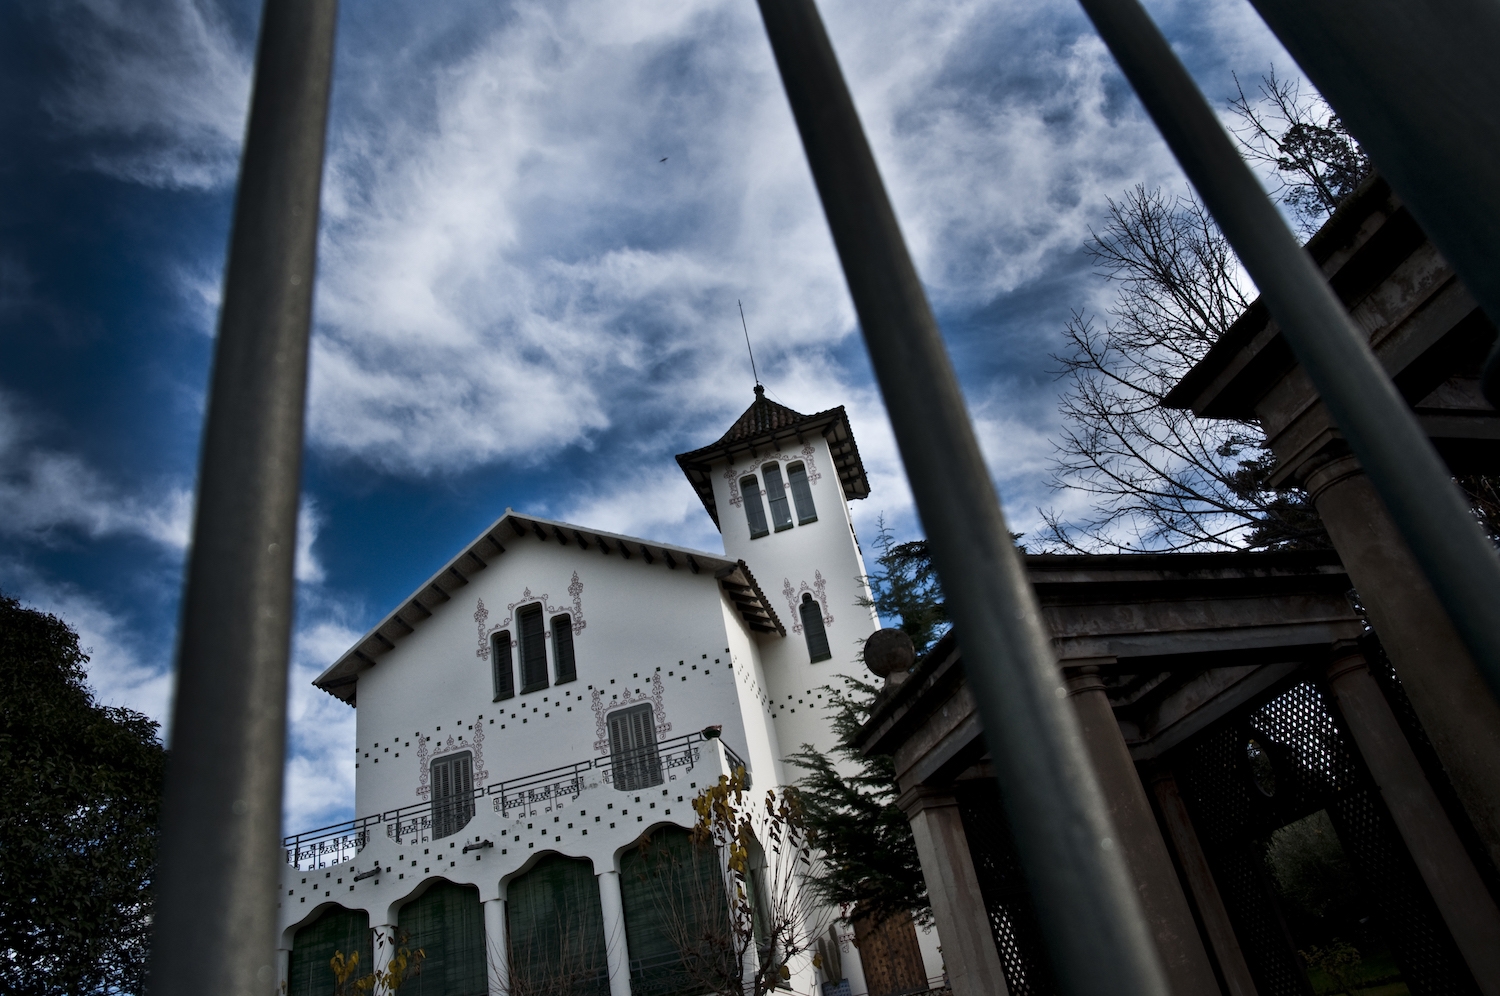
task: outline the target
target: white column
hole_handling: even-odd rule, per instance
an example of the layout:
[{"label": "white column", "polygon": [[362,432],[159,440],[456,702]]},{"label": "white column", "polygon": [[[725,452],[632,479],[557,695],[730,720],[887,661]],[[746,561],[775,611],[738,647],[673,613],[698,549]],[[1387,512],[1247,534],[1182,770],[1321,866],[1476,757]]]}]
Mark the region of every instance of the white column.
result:
[{"label": "white column", "polygon": [[[394,925],[377,925],[374,929],[372,970],[377,976],[386,971],[394,956],[398,928]],[[387,990],[383,986],[376,991],[376,996],[388,996]]]},{"label": "white column", "polygon": [[987,910],[982,897],[956,800],[950,795],[917,787],[902,794],[897,803],[909,818],[943,953],[945,966],[954,996],[1005,996],[1008,991]]},{"label": "white column", "polygon": [[289,984],[289,973],[291,950],[284,948],[277,948],[276,956],[277,987],[275,991],[278,996],[283,996],[288,992]]},{"label": "white column", "polygon": [[622,895],[618,871],[610,870],[598,874],[599,886],[611,996],[630,996],[629,956],[626,938]]},{"label": "white column", "polygon": [[483,901],[488,989],[489,996],[504,996],[509,987],[508,946],[506,931],[505,901],[502,897]]}]

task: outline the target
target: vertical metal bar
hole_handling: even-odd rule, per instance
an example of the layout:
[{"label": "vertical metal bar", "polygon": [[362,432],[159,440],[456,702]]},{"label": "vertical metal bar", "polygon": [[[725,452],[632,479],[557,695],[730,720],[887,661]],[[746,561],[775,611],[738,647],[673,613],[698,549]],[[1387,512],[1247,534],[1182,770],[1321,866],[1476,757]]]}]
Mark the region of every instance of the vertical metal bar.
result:
[{"label": "vertical metal bar", "polygon": [[1007,813],[1057,973],[1066,992],[1139,996],[1166,993],[1164,979],[1112,829],[1033,592],[1027,582],[970,423],[955,375],[911,260],[823,24],[812,0],[759,0],[763,18],[847,280],[960,641],[968,684],[975,695]]},{"label": "vertical metal bar", "polygon": [[265,0],[253,93],[236,203],[201,458],[195,527],[184,595],[170,755],[164,804],[149,989],[153,996],[205,993],[264,996],[276,988],[275,932],[288,660],[293,603],[293,569],[319,201],[336,11],[336,0]]},{"label": "vertical metal bar", "polygon": [[1137,0],[1080,0],[1167,142],[1245,266],[1301,364],[1378,492],[1494,694],[1500,695],[1500,558],[1479,528],[1450,473],[1310,256],[1301,248],[1179,60]]},{"label": "vertical metal bar", "polygon": [[[1500,98],[1500,4],[1482,0],[1250,0],[1370,155],[1494,323],[1500,327]],[[1500,408],[1500,345],[1498,341],[1485,368],[1484,387],[1490,402]]]}]

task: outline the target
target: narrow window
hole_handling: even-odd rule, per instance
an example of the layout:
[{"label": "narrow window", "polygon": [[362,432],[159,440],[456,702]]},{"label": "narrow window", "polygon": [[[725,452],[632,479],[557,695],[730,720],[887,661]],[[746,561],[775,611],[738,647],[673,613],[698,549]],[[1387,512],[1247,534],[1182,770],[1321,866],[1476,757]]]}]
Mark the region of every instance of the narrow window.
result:
[{"label": "narrow window", "polygon": [[517,620],[520,633],[520,646],[522,694],[546,688],[548,683],[543,610],[540,604],[533,603],[517,611]]},{"label": "narrow window", "polygon": [[805,465],[801,461],[787,465],[787,475],[797,514],[798,525],[805,525],[818,520]]},{"label": "narrow window", "polygon": [[560,614],[551,618],[555,675],[555,683],[559,684],[576,680],[576,670],[572,625],[570,614]]},{"label": "narrow window", "polygon": [[767,463],[762,469],[769,501],[772,521],[777,532],[792,528],[793,524],[787,495],[781,477],[780,465],[776,463]]},{"label": "narrow window", "polygon": [[649,703],[609,713],[608,722],[614,788],[623,791],[632,791],[663,783],[663,775],[656,744],[653,708]]},{"label": "narrow window", "polygon": [[830,648],[823,620],[821,608],[810,593],[804,592],[799,608],[800,616],[811,662],[816,662],[831,659]]},{"label": "narrow window", "polygon": [[464,828],[472,818],[475,810],[471,752],[465,751],[432,760],[430,768],[432,803],[432,839],[436,840],[456,833]]},{"label": "narrow window", "polygon": [[769,531],[762,501],[759,483],[754,475],[747,475],[740,480],[740,487],[744,502],[751,540],[768,535]]},{"label": "narrow window", "polygon": [[494,691],[494,702],[511,698],[515,695],[511,633],[507,630],[494,634],[491,638],[492,671]]}]

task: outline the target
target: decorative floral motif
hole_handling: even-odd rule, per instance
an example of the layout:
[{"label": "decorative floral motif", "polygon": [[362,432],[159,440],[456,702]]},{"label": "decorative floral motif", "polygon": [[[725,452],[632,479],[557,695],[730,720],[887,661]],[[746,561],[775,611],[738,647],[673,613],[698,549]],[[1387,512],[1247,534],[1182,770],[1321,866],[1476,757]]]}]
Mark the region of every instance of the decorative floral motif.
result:
[{"label": "decorative floral motif", "polygon": [[651,679],[652,690],[649,694],[642,692],[633,692],[628,689],[619,694],[620,698],[606,700],[599,689],[591,690],[592,708],[596,717],[596,738],[594,750],[607,753],[610,747],[606,719],[607,713],[627,706],[650,702],[653,708],[657,739],[662,741],[672,729],[672,724],[666,721],[664,705],[664,685],[661,673],[655,672]]},{"label": "decorative floral motif", "polygon": [[729,501],[732,506],[739,507],[742,503],[742,497],[739,490],[739,476],[732,465],[724,471],[723,477],[728,481],[729,492],[730,496]]},{"label": "decorative floral motif", "polygon": [[[530,588],[525,587],[520,598],[507,604],[507,616],[497,624],[486,628],[485,622],[490,615],[481,598],[477,602],[477,607],[474,615],[478,630],[478,644],[475,655],[480,659],[488,661],[490,654],[489,635],[507,628],[511,625],[516,607],[541,601],[547,614],[552,615],[568,611],[566,605],[551,605],[549,594],[533,595]],[[581,596],[585,587],[575,570],[567,590],[572,599],[571,622],[574,635],[580,634],[587,626],[583,616]],[[550,639],[551,635],[549,631],[544,634],[544,638]],[[517,646],[517,641],[513,638],[512,647]]]},{"label": "decorative floral motif", "polygon": [[807,474],[807,479],[810,485],[815,486],[821,478],[821,474],[817,470],[814,462],[815,450],[813,446],[809,442],[801,451],[801,455],[805,463]]},{"label": "decorative floral motif", "polygon": [[462,734],[450,734],[446,740],[440,740],[435,748],[429,750],[426,745],[429,739],[418,733],[417,762],[419,766],[419,783],[415,793],[420,799],[429,800],[431,790],[429,780],[432,761],[443,756],[465,750],[473,751],[471,768],[475,788],[482,787],[490,773],[484,769],[483,754],[484,731],[482,717],[478,717],[474,725],[475,730],[471,739],[465,740]]},{"label": "decorative floral motif", "polygon": [[478,636],[478,647],[475,655],[482,660],[488,660],[490,656],[489,642],[486,638],[485,625],[489,613],[482,599],[478,598],[474,618],[477,624]]},{"label": "decorative floral motif", "polygon": [[819,570],[815,570],[814,582],[810,586],[806,580],[800,581],[800,587],[794,588],[789,578],[784,578],[783,594],[787,600],[791,616],[794,621],[793,632],[801,634],[804,628],[801,623],[800,602],[802,593],[810,592],[823,609],[823,623],[830,626],[835,620],[829,610],[826,589],[826,582]]}]

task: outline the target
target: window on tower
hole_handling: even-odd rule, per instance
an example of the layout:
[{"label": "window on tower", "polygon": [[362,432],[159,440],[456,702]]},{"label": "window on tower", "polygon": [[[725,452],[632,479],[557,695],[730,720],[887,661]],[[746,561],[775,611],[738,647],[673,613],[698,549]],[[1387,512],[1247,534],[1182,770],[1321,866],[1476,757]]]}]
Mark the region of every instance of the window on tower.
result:
[{"label": "window on tower", "polygon": [[830,659],[832,655],[824,624],[821,607],[811,594],[804,591],[799,609],[800,618],[811,662],[817,662]]},{"label": "window on tower", "polygon": [[787,476],[797,515],[798,525],[805,525],[818,520],[805,464],[801,462],[794,462],[787,465]]},{"label": "window on tower", "polygon": [[771,517],[775,531],[782,531],[793,527],[793,523],[787,494],[784,487],[779,463],[767,463],[762,468],[767,496],[770,504]]},{"label": "window on tower", "polygon": [[522,694],[528,693],[548,687],[547,660],[545,642],[545,630],[542,605],[534,603],[521,608],[517,613],[517,621],[520,634],[520,664],[522,687]]},{"label": "window on tower", "polygon": [[751,539],[767,536],[769,532],[758,480],[754,475],[746,475],[739,482],[750,532]]}]

